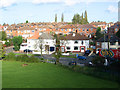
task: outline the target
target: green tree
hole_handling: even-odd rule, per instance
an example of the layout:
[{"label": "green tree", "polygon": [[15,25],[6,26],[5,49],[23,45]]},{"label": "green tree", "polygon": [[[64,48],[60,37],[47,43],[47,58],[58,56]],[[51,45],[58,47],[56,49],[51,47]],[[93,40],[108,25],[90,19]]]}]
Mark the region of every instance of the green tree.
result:
[{"label": "green tree", "polygon": [[95,34],[96,38],[95,39],[97,40],[103,36],[103,34],[101,34],[101,29],[102,28],[98,27],[96,33]]},{"label": "green tree", "polygon": [[56,64],[60,63],[59,62],[60,57],[61,57],[60,44],[60,38],[58,38],[58,37],[55,33],[54,37],[56,40],[56,50],[54,56],[56,59],[55,65]]},{"label": "green tree", "polygon": [[28,20],[26,20],[26,23],[28,23]]},{"label": "green tree", "polygon": [[116,36],[120,38],[120,28],[116,34]]},{"label": "green tree", "polygon": [[87,12],[85,9],[85,14],[84,18],[85,22],[84,24],[87,24],[88,23]]},{"label": "green tree", "polygon": [[75,24],[80,24],[81,20],[80,22],[80,16],[77,12],[77,14],[75,14],[72,20],[72,23]]},{"label": "green tree", "polygon": [[61,22],[64,22],[64,16],[62,12]]},{"label": "green tree", "polygon": [[0,43],[0,58],[4,58],[5,56],[5,52],[4,47],[2,43]]},{"label": "green tree", "polygon": [[14,38],[12,39],[15,50],[16,51],[18,51],[20,48],[20,46],[22,42],[23,41],[21,36],[14,36],[16,37],[12,37]]},{"label": "green tree", "polygon": [[0,40],[7,40],[7,36],[5,31],[0,31]]},{"label": "green tree", "polygon": [[55,14],[55,22],[57,22],[57,14]]}]

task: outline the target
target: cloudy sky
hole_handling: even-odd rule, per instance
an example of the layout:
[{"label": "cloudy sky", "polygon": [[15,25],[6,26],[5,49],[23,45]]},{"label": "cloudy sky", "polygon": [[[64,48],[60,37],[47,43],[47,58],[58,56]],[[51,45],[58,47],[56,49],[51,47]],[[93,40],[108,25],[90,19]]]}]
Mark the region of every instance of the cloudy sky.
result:
[{"label": "cloudy sky", "polygon": [[54,22],[55,13],[56,15],[57,13],[58,21],[59,23],[61,20],[61,15],[63,12],[64,16],[64,21],[69,22],[71,22],[73,16],[77,13],[82,14],[86,9],[88,13],[88,20],[89,22],[96,21],[101,20],[99,21],[113,22],[117,22],[118,20],[118,1],[120,0],[0,0],[0,24],[6,23],[11,24],[18,23],[22,23],[26,21],[27,20],[30,22]]}]

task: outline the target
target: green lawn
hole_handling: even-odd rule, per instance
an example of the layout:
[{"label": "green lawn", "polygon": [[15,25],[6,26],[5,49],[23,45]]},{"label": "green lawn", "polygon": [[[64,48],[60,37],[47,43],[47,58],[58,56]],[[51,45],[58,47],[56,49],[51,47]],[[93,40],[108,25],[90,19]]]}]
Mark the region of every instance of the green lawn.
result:
[{"label": "green lawn", "polygon": [[29,63],[29,65],[24,67],[23,67],[20,65],[24,63],[23,62],[7,61],[2,61],[2,71],[3,69],[2,76],[2,80],[3,80],[2,84],[3,88],[116,88],[120,86],[115,82],[113,82],[97,78],[96,78],[79,73],[71,71],[62,67],[54,65],[55,64],[43,63]]}]

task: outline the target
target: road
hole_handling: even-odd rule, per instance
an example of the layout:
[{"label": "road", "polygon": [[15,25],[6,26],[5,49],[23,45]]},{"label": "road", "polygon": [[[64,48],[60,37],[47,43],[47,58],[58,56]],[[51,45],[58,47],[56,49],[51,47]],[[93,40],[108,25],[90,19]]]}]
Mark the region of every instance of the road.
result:
[{"label": "road", "polygon": [[[87,64],[91,61],[93,57],[89,56],[86,56],[87,59],[85,60],[79,60],[78,58],[74,58],[62,57],[60,58],[59,62],[63,64],[64,65],[68,65],[70,61],[76,61],[78,65],[79,64],[82,64],[80,65]],[[55,57],[54,57],[50,55],[44,55],[43,58],[45,59],[52,60],[56,60]],[[36,57],[41,58],[40,56],[36,56]]]},{"label": "road", "polygon": [[14,52],[13,51],[13,46],[9,47],[6,47],[5,49],[6,53]]}]

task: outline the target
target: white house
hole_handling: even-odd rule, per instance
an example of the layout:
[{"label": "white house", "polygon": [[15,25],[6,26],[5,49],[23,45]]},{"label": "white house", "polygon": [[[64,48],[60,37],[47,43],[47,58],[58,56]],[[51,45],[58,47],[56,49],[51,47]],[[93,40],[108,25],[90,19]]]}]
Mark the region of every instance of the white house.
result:
[{"label": "white house", "polygon": [[74,53],[84,52],[88,49],[86,48],[89,48],[89,38],[85,37],[85,36],[78,33],[72,33],[74,34],[70,34],[64,38],[60,40],[60,45],[62,53],[63,52],[74,52],[72,53],[76,52]]},{"label": "white house", "polygon": [[[51,54],[55,52],[55,48],[56,40],[55,41],[54,37],[47,33],[43,33],[41,34],[36,34],[31,37],[30,36],[27,40],[28,49],[32,50],[33,52],[33,54],[41,54],[41,49],[42,51],[42,54]],[[42,49],[41,48],[42,46]]]}]

